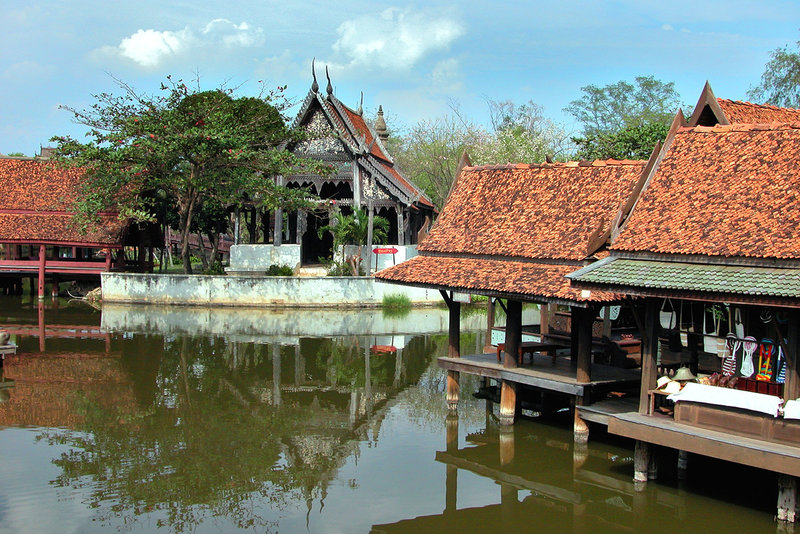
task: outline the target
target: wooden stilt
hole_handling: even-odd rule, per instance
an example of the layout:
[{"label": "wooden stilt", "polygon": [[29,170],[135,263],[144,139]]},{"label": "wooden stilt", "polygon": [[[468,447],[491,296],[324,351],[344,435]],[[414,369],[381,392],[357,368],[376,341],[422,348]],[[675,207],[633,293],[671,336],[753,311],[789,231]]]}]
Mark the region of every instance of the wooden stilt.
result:
[{"label": "wooden stilt", "polygon": [[592,339],[592,327],[596,311],[594,308],[582,308],[572,307],[572,334],[573,338],[577,338],[576,349],[577,347],[577,356],[576,360],[577,365],[576,380],[581,383],[586,383],[591,382],[591,361]]},{"label": "wooden stilt", "polygon": [[573,421],[573,439],[576,444],[587,444],[589,437],[589,428],[586,422],[580,416],[579,406],[583,405],[584,399],[585,398],[576,396],[572,398]]},{"label": "wooden stilt", "polygon": [[46,263],[46,249],[45,245],[39,245],[39,259],[38,282],[38,296],[39,300],[43,300],[44,298],[45,275]]},{"label": "wooden stilt", "polygon": [[502,380],[499,420],[500,425],[513,425],[515,420],[517,403],[516,390],[516,384],[510,381]]},{"label": "wooden stilt", "polygon": [[45,352],[46,348],[46,337],[45,314],[45,309],[43,299],[40,299],[38,303],[38,319],[39,341],[39,349],[41,353]]},{"label": "wooden stilt", "polygon": [[449,412],[446,417],[446,450],[449,452],[453,452],[458,450],[459,419],[457,413]]},{"label": "wooden stilt", "polygon": [[[460,303],[453,300],[451,295],[444,291],[440,291],[449,309],[449,317],[448,358],[460,358]],[[459,372],[450,370],[447,375],[447,399],[448,409],[453,410],[457,410],[460,390],[460,376]]]},{"label": "wooden stilt", "polygon": [[515,523],[516,512],[519,501],[518,492],[519,490],[514,486],[500,482],[501,492],[501,525],[495,525],[495,527],[512,527]]},{"label": "wooden stilt", "polygon": [[649,408],[649,399],[648,392],[656,387],[657,375],[657,363],[658,339],[657,335],[658,321],[658,301],[654,299],[648,299],[645,305],[645,322],[642,334],[641,359],[642,363],[640,394],[639,413],[646,414]]},{"label": "wooden stilt", "polygon": [[[445,513],[452,513],[456,511],[457,507],[457,483],[458,467],[448,464],[446,468],[446,494]],[[446,450],[451,453],[457,452],[458,448],[459,418],[456,412],[449,412],[446,418]]]},{"label": "wooden stilt", "polygon": [[777,513],[777,519],[782,522],[794,523],[796,519],[797,495],[797,480],[795,477],[781,474],[778,478],[778,490]]},{"label": "wooden stilt", "polygon": [[589,454],[588,447],[588,443],[581,443],[575,442],[573,445],[573,475],[577,475],[578,470],[583,466],[588,459]]},{"label": "wooden stilt", "polygon": [[457,371],[448,370],[447,375],[447,403],[449,411],[456,411],[458,407],[460,388],[460,373]]},{"label": "wooden stilt", "polygon": [[651,445],[642,441],[636,441],[634,453],[634,482],[645,483],[648,481],[648,470]]},{"label": "wooden stilt", "polygon": [[678,458],[677,467],[679,471],[678,475],[680,477],[682,473],[685,474],[685,472],[688,468],[688,452],[683,450],[678,450]]}]

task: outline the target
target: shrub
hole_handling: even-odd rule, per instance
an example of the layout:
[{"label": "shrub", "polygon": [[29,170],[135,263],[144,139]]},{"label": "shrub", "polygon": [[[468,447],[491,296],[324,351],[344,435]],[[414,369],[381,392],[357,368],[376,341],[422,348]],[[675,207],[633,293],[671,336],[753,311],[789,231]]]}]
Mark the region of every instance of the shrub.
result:
[{"label": "shrub", "polygon": [[[353,269],[352,265],[346,261],[332,261],[328,266],[328,276],[354,276]],[[365,272],[362,266],[358,265],[358,276],[365,276]]]},{"label": "shrub", "polygon": [[202,274],[207,275],[224,275],[225,271],[223,265],[219,262],[214,262],[206,269],[204,269]]},{"label": "shrub", "polygon": [[267,269],[266,274],[268,276],[294,276],[294,271],[290,266],[286,265],[275,265],[273,264]]},{"label": "shrub", "polygon": [[384,295],[382,305],[386,308],[403,309],[407,309],[411,307],[411,303],[409,298],[403,294],[388,294]]}]

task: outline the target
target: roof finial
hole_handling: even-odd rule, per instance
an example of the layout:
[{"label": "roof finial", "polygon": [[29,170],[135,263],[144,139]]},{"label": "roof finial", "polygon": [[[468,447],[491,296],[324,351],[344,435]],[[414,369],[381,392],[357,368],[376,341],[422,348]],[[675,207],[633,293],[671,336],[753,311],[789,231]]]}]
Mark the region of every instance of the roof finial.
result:
[{"label": "roof finial", "polygon": [[389,136],[387,127],[386,123],[384,119],[384,113],[380,104],[379,107],[375,124],[375,130],[379,137],[382,142],[386,142]]},{"label": "roof finial", "polygon": [[328,66],[326,64],[326,75],[328,83],[326,89],[327,94],[330,96],[333,94],[333,89],[330,78],[328,70]]},{"label": "roof finial", "polygon": [[357,110],[357,114],[360,116],[363,116],[363,91],[361,91],[361,96],[359,105]]},{"label": "roof finial", "polygon": [[317,93],[319,90],[319,86],[316,78],[315,69],[315,58],[312,58],[312,74],[313,80],[311,88],[312,92]]}]

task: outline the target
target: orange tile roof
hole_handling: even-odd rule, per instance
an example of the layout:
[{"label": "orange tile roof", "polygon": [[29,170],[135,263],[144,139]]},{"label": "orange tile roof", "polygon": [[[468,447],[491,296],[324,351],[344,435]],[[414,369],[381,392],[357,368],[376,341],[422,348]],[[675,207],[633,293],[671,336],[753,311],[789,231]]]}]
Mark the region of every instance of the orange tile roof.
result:
[{"label": "orange tile roof", "polygon": [[64,243],[85,243],[89,245],[121,245],[122,233],[126,224],[118,220],[115,214],[102,215],[103,223],[98,227],[91,227],[85,235],[72,221],[71,207],[78,194],[83,174],[80,170],[60,168],[53,162],[28,159],[0,158],[0,241]]},{"label": "orange tile roof", "polygon": [[578,266],[530,262],[460,257],[428,256],[417,256],[396,266],[378,272],[375,276],[382,280],[413,285],[423,285],[460,290],[467,292],[483,292],[495,295],[509,295],[532,299],[555,299],[580,302],[606,302],[616,300],[620,297],[608,291],[594,291],[588,292],[573,288],[565,275],[577,270]]},{"label": "orange tile roof", "polygon": [[467,167],[459,176],[441,214],[426,240],[418,247],[421,252],[543,259],[582,260],[586,257],[588,239],[600,226],[607,230],[621,203],[626,200],[643,169],[645,161],[607,161]]},{"label": "orange tile roof", "polygon": [[375,139],[363,118],[354,111],[343,104],[341,105],[350,121],[359,133],[365,138],[365,142],[368,147],[372,145],[370,153],[375,156],[384,160],[388,161],[391,159],[380,149],[380,145],[376,142],[373,144]]},{"label": "orange tile roof", "polygon": [[722,109],[727,119],[730,123],[758,123],[791,122],[800,121],[800,110],[791,108],[783,108],[770,105],[757,104],[749,102],[736,101],[718,98],[717,101]]},{"label": "orange tile roof", "polygon": [[800,259],[800,122],[789,124],[735,124],[728,126],[684,128],[677,132],[666,154],[612,246],[613,250],[679,254]]}]

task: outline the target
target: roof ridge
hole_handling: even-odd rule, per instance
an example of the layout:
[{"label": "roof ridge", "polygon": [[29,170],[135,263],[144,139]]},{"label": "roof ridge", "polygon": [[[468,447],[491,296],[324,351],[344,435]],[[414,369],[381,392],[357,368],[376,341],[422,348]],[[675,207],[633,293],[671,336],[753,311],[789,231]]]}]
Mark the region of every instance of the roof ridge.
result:
[{"label": "roof ridge", "polygon": [[688,133],[692,132],[699,133],[714,133],[737,132],[762,131],[779,131],[800,129],[800,121],[791,121],[789,122],[751,123],[734,123],[727,125],[703,126],[683,127],[679,129],[679,133]]},{"label": "roof ridge", "polygon": [[536,169],[559,168],[598,167],[641,165],[647,162],[644,160],[632,160],[628,159],[620,160],[611,158],[604,160],[572,160],[560,162],[519,163],[473,165],[465,167],[465,170],[471,170],[475,171],[482,170],[519,170]]},{"label": "roof ridge", "polygon": [[772,110],[783,110],[796,112],[800,112],[800,108],[796,108],[776,106],[771,104],[763,104],[746,101],[727,99],[721,98],[717,98],[718,103],[722,101],[738,104]]}]

